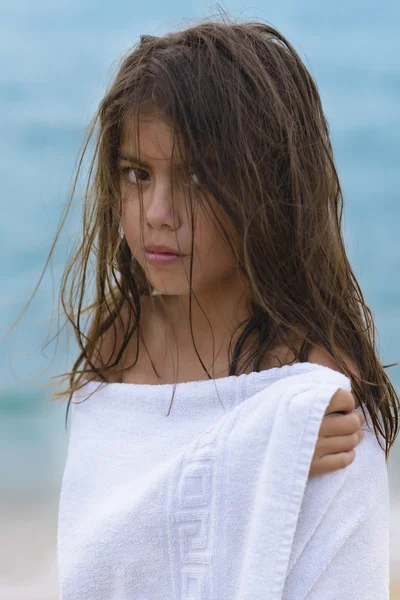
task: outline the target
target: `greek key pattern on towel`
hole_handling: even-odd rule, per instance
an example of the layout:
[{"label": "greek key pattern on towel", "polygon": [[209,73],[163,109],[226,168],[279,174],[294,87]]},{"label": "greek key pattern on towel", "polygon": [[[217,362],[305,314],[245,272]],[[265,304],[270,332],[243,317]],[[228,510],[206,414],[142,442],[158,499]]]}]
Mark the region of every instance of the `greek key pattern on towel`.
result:
[{"label": "greek key pattern on towel", "polygon": [[230,427],[226,419],[219,427],[213,426],[204,431],[197,441],[189,446],[183,456],[174,478],[170,481],[168,509],[169,518],[168,529],[174,596],[174,600],[217,600],[214,577],[216,548],[216,534],[218,530],[222,462],[224,454],[223,450]]}]

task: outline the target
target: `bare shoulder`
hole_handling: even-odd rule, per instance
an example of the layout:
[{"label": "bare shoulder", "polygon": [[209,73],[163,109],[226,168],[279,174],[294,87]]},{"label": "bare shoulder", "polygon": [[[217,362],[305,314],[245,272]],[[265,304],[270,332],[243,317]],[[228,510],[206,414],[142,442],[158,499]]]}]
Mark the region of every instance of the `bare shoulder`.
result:
[{"label": "bare shoulder", "polygon": [[[312,347],[309,353],[308,362],[323,365],[339,372],[343,372],[334,359],[328,352],[320,348]],[[351,373],[358,378],[361,377],[359,369],[354,360],[343,351],[337,348],[336,347],[337,352]],[[356,395],[353,393],[356,408],[360,407],[360,403]]]},{"label": "bare shoulder", "polygon": [[[330,368],[339,372],[343,372],[335,360],[326,350],[311,345],[307,358],[308,362],[318,364]],[[297,325],[296,332],[289,335],[289,340],[297,352],[300,352],[301,345],[306,337],[306,328],[301,325]],[[335,349],[337,353],[344,362],[351,373],[357,377],[361,377],[359,369],[353,358],[337,347]],[[279,359],[284,364],[293,362],[295,356],[291,350],[287,347],[281,346],[277,347]],[[354,396],[356,408],[360,406],[359,401],[353,393]]]},{"label": "bare shoulder", "polygon": [[[337,371],[342,372],[336,361],[325,349],[321,349],[312,345],[308,355],[308,362],[322,365]],[[358,367],[352,358],[337,346],[335,346],[335,350],[350,371],[357,377],[361,377]],[[307,336],[307,331],[305,327],[299,324],[296,329],[297,333],[289,335],[289,338],[294,345],[297,351],[299,352],[302,344]]]},{"label": "bare shoulder", "polygon": [[[342,371],[332,356],[326,351],[316,347],[312,347],[309,353],[308,362],[314,363],[322,365],[330,368],[337,371],[342,372]],[[352,358],[348,356],[345,352],[339,350],[338,353],[342,359],[345,363],[350,372],[352,372],[354,376],[361,377],[360,372],[356,364]]]}]

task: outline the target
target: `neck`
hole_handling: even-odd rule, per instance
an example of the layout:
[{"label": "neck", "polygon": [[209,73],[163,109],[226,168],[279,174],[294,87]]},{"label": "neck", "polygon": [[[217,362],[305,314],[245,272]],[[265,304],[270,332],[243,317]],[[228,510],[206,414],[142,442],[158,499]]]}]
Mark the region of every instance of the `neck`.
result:
[{"label": "neck", "polygon": [[[159,323],[166,334],[168,339],[173,343],[175,339],[179,350],[187,350],[193,347],[192,330],[194,340],[198,351],[208,357],[212,353],[213,335],[214,337],[214,351],[227,350],[230,339],[237,325],[242,322],[250,316],[247,289],[244,284],[240,285],[236,282],[221,283],[213,289],[212,293],[202,294],[192,292],[192,303],[190,312],[189,296],[159,295],[153,296],[159,317]],[[238,333],[234,333],[236,338]]]}]

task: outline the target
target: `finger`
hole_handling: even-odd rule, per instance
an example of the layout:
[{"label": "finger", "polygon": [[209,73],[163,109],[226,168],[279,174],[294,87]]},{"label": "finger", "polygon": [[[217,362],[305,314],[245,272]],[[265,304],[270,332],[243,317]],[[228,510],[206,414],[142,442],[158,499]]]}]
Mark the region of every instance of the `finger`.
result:
[{"label": "finger", "polygon": [[355,457],[355,453],[354,449],[347,452],[343,452],[336,454],[331,455],[327,455],[319,459],[315,459],[312,464],[311,469],[309,475],[317,475],[328,472],[332,472],[337,470],[342,469],[348,466],[353,462]]},{"label": "finger", "polygon": [[327,415],[334,412],[344,412],[345,414],[350,413],[355,409],[355,399],[352,393],[348,391],[339,388],[332,397],[330,402],[325,412],[326,416]]},{"label": "finger", "polygon": [[344,415],[325,416],[322,420],[319,432],[319,436],[340,436],[352,434],[357,431],[364,425],[360,423],[359,413],[355,412]]},{"label": "finger", "polygon": [[337,454],[343,452],[347,452],[354,449],[359,444],[362,439],[362,435],[360,431],[347,435],[341,436],[325,437],[319,439],[316,445],[315,452],[315,457],[321,458],[329,454]]}]

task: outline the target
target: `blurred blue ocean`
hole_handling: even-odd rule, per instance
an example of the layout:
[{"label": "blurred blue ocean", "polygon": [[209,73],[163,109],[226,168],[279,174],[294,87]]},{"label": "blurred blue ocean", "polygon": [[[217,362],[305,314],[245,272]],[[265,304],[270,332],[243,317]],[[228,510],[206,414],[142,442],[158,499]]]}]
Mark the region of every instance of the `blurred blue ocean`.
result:
[{"label": "blurred blue ocean", "polygon": [[[71,187],[74,165],[87,125],[116,70],[118,60],[144,33],[161,34],[216,12],[216,6],[205,1],[164,3],[159,0],[142,4],[119,0],[114,3],[76,0],[3,2],[0,6],[0,109],[3,121],[0,142],[0,181],[2,213],[0,243],[0,269],[1,337],[6,333],[33,291],[47,257]],[[228,1],[222,6],[238,20],[267,20],[278,28],[296,48],[317,82],[328,121],[344,195],[344,232],[350,261],[374,316],[379,335],[377,342],[383,364],[400,361],[400,193],[399,189],[400,126],[400,38],[399,34],[400,2],[389,0],[383,5],[368,0],[322,4],[316,0],[269,2],[257,0],[250,5]],[[49,403],[50,390],[42,387],[53,376],[70,368],[78,350],[71,334],[68,341],[63,331],[56,349],[54,341],[41,353],[42,344],[57,332],[58,282],[80,224],[80,194],[77,194],[53,259],[34,299],[13,334],[0,345],[0,493],[10,498],[23,491],[27,498],[57,499],[68,437],[64,428],[65,404]],[[394,449],[389,469],[392,489],[400,492],[398,447]],[[400,366],[386,370],[400,393]]]}]

